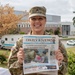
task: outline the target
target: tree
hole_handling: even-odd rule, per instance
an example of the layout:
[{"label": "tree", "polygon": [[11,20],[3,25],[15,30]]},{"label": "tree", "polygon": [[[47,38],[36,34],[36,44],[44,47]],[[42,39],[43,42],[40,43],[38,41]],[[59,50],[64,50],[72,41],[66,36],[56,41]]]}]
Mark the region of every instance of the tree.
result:
[{"label": "tree", "polygon": [[53,29],[50,29],[49,32],[51,34],[53,34]]},{"label": "tree", "polygon": [[45,31],[50,35],[53,34],[53,29],[50,29],[48,30]]},{"label": "tree", "polygon": [[24,15],[18,15],[14,14],[14,7],[10,7],[9,4],[4,5],[6,6],[2,6],[1,4],[0,9],[0,36],[4,35],[5,34],[11,34],[13,31],[13,33],[17,32],[17,25],[19,21],[20,21],[23,16]]},{"label": "tree", "polygon": [[73,19],[73,24],[75,27],[75,17],[73,17],[72,21]]},{"label": "tree", "polygon": [[54,32],[55,35],[59,35],[60,33],[60,28],[58,27]]}]

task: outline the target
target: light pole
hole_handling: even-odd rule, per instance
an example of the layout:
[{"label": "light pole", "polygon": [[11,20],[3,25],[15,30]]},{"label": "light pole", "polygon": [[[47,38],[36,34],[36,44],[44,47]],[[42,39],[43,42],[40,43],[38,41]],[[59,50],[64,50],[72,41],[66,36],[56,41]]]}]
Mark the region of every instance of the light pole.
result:
[{"label": "light pole", "polygon": [[[73,24],[75,27],[75,17],[73,17]],[[75,11],[72,12],[75,13]]]},{"label": "light pole", "polygon": [[75,13],[75,11],[72,12]]}]

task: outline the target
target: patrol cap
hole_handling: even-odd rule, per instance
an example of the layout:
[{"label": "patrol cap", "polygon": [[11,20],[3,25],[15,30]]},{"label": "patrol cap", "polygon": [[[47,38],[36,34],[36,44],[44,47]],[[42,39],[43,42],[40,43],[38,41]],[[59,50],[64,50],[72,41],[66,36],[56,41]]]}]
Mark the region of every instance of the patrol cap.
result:
[{"label": "patrol cap", "polygon": [[42,16],[46,17],[46,8],[44,6],[40,7],[38,6],[34,6],[36,7],[32,7],[29,11],[29,18],[35,16]]}]

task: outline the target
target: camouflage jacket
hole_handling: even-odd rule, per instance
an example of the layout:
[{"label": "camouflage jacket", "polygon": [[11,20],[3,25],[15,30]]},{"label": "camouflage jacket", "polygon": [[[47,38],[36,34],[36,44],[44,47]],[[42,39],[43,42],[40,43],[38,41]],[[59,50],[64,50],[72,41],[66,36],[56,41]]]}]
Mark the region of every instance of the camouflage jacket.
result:
[{"label": "camouflage jacket", "polygon": [[[19,64],[19,62],[17,60],[17,52],[18,52],[20,47],[22,47],[22,43],[23,39],[22,38],[20,39],[16,42],[16,45],[12,47],[10,55],[8,61],[8,66],[9,70],[11,73],[11,75],[24,75],[23,72],[23,64]],[[62,65],[63,66],[59,67],[58,75],[65,75],[67,71],[67,67],[68,63],[67,53],[64,46],[63,45],[59,40],[59,50],[60,48],[62,55],[63,53],[64,59],[62,63]],[[30,75],[44,75],[42,74],[27,74]],[[48,74],[43,74],[46,75]],[[49,75],[50,75],[50,74],[49,73]]]}]

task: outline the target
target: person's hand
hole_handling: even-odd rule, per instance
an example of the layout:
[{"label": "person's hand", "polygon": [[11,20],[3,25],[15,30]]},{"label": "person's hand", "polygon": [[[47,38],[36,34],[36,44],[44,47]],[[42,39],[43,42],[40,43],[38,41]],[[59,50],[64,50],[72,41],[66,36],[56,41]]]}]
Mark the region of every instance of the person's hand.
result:
[{"label": "person's hand", "polygon": [[58,61],[58,65],[60,66],[64,58],[63,55],[60,50],[56,50],[55,52],[56,58]]},{"label": "person's hand", "polygon": [[20,48],[17,54],[18,62],[21,64],[23,64],[24,56],[24,52],[23,48]]}]

